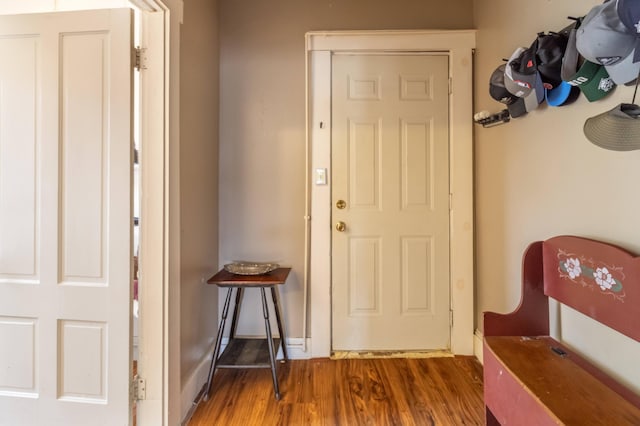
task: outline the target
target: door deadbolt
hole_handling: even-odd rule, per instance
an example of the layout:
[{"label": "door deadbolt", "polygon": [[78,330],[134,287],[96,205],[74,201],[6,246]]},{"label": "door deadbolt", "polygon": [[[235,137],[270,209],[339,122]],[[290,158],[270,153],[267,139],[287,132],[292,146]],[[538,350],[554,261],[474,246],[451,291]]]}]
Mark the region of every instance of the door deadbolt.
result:
[{"label": "door deadbolt", "polygon": [[346,224],[344,222],[340,221],[336,223],[336,230],[340,232],[344,232],[346,229]]},{"label": "door deadbolt", "polygon": [[343,200],[338,200],[336,203],[336,207],[339,209],[345,209],[346,207],[346,202]]}]

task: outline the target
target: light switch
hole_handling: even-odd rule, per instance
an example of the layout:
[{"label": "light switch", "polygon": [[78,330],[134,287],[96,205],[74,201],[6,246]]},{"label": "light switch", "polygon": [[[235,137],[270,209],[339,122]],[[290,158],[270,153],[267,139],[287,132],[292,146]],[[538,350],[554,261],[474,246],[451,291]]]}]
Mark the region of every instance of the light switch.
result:
[{"label": "light switch", "polygon": [[315,171],[315,184],[318,185],[326,185],[327,183],[327,169],[325,168],[316,168]]}]

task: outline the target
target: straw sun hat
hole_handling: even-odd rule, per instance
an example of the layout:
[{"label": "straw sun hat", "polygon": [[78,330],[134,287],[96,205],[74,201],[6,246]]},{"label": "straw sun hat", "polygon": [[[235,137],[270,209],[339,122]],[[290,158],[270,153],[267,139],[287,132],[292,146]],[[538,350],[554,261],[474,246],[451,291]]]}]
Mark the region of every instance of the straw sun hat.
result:
[{"label": "straw sun hat", "polygon": [[628,151],[640,149],[640,106],[633,104],[627,104],[623,103],[608,111],[587,119],[584,125],[584,134],[590,141],[596,145],[606,149],[618,151]]}]

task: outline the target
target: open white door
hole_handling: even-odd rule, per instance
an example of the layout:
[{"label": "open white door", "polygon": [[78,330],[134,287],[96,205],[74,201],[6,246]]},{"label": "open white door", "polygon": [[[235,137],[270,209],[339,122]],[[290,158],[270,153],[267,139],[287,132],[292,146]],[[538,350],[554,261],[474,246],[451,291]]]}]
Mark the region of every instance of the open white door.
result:
[{"label": "open white door", "polygon": [[131,13],[129,9],[0,16],[0,225],[0,425],[125,425],[130,423],[131,331],[131,118]]}]

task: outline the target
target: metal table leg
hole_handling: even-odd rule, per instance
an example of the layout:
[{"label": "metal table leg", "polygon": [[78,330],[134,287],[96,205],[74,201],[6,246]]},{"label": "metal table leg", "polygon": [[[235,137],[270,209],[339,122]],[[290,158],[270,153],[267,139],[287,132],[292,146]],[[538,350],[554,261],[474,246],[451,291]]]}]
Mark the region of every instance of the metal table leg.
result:
[{"label": "metal table leg", "polygon": [[286,342],[284,330],[281,319],[281,313],[279,299],[279,295],[276,288],[272,286],[271,289],[272,298],[275,311],[278,329],[282,347],[283,357],[285,361],[288,360],[287,352],[286,347]]},{"label": "metal table leg", "polygon": [[209,370],[207,384],[206,388],[206,392],[204,396],[204,400],[207,401],[208,400],[212,382],[213,375],[215,371],[216,365],[219,355],[221,344],[223,334],[230,303],[231,296],[233,288],[229,288],[227,294],[224,305],[223,310],[221,321],[219,326],[215,345]]},{"label": "metal table leg", "polygon": [[244,288],[239,287],[236,291],[236,295],[235,306],[232,319],[230,334],[229,339],[232,339],[236,337],[236,332],[238,319],[240,308],[241,303],[244,293]]},{"label": "metal table leg", "polygon": [[262,299],[263,313],[265,322],[265,326],[269,351],[269,355],[272,373],[273,384],[274,386],[275,397],[278,401],[280,399],[280,395],[276,367],[276,355],[273,342],[269,317],[266,295],[264,287],[260,287]]}]

